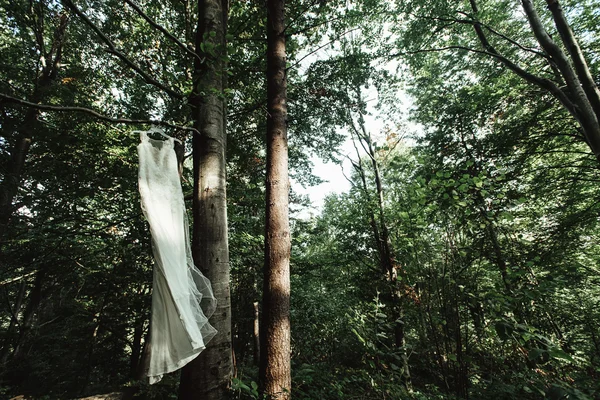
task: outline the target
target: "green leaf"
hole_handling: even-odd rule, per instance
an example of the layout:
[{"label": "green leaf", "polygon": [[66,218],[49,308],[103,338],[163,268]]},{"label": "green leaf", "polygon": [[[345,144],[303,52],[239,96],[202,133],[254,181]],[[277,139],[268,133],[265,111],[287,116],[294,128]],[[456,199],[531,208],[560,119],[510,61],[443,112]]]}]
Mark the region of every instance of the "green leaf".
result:
[{"label": "green leaf", "polygon": [[575,362],[575,360],[567,353],[562,350],[557,348],[553,348],[548,351],[551,357],[553,358],[571,362]]},{"label": "green leaf", "polygon": [[541,349],[537,348],[534,348],[528,352],[528,359],[534,361],[540,358],[545,352],[546,354],[546,350]]}]

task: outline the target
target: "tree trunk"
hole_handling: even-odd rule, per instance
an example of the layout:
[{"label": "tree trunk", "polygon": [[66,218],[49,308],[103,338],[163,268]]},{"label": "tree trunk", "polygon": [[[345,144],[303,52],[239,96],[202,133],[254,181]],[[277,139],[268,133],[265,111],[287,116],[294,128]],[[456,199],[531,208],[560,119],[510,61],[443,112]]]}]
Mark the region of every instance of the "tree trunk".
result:
[{"label": "tree trunk", "polygon": [[401,267],[395,261],[391,241],[389,237],[389,231],[385,217],[383,186],[375,151],[370,134],[366,131],[364,119],[361,114],[359,123],[362,131],[362,136],[367,145],[368,154],[371,161],[374,173],[374,178],[376,186],[377,202],[380,223],[381,239],[381,244],[383,259],[381,263],[381,268],[389,283],[392,294],[394,325],[395,344],[396,348],[400,350],[402,362],[402,370],[403,382],[410,393],[412,391],[412,387],[408,355],[406,349],[405,329],[404,322],[403,296],[399,288],[407,286],[404,274],[398,279],[398,270],[402,273]]},{"label": "tree trunk", "polygon": [[139,319],[141,320],[137,321],[134,327],[134,331],[131,345],[130,366],[130,370],[129,375],[133,380],[136,377],[138,370],[142,353],[142,340],[144,332],[144,319]]},{"label": "tree trunk", "polygon": [[289,399],[291,395],[290,324],[289,315],[290,293],[290,278],[289,263],[291,248],[289,220],[289,193],[287,123],[286,60],[284,14],[285,0],[268,0],[267,7],[267,129],[266,221],[265,232],[265,261],[261,332],[261,352],[260,375],[261,389],[267,399]]},{"label": "tree trunk", "polygon": [[231,320],[226,194],[226,174],[225,153],[226,145],[224,88],[225,84],[225,64],[223,60],[226,50],[227,1],[222,0],[198,0],[198,22],[196,34],[196,51],[205,61],[195,60],[194,89],[189,101],[192,108],[194,126],[200,133],[195,133],[193,139],[194,186],[192,251],[195,264],[211,282],[218,306],[210,322],[218,332],[200,355],[182,369],[179,396],[181,400],[201,399],[206,400],[220,400],[228,398],[232,371]]},{"label": "tree trunk", "polygon": [[[375,245],[379,259],[380,266],[384,265],[384,261],[385,256],[380,237],[379,231],[372,206],[371,200],[364,170],[362,164],[361,156],[353,136],[352,135],[352,140],[354,148],[355,149],[358,161],[356,162],[350,160],[355,170],[359,175],[363,187],[361,188],[367,204],[365,212],[368,213],[370,226],[374,236]],[[358,140],[360,140],[359,136]]]},{"label": "tree trunk", "polygon": [[[390,291],[390,299],[392,306],[392,318],[394,322],[394,339],[396,348],[400,351],[400,356],[402,360],[402,380],[407,390],[412,393],[412,387],[408,355],[406,349],[406,343],[404,321],[403,295],[400,288],[408,289],[404,275],[399,281],[397,271],[403,272],[395,261],[391,242],[385,216],[383,186],[375,151],[370,134],[366,128],[364,119],[361,113],[358,119],[358,129],[352,120],[351,125],[362,147],[371,161],[374,177],[379,225],[376,220],[374,211],[371,207],[371,201],[366,180],[366,175],[363,169],[359,151],[355,143],[354,145],[359,161],[353,164],[360,176],[365,196],[369,205],[368,210],[371,225],[378,252],[381,272],[385,278]],[[356,93],[360,103],[360,89],[356,88]]]}]

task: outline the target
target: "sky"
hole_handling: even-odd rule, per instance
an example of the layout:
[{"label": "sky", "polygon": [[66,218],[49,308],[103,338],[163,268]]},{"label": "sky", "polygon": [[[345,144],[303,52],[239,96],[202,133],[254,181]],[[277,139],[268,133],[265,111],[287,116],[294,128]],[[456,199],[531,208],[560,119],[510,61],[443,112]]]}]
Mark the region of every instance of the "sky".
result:
[{"label": "sky", "polygon": [[[300,211],[298,218],[309,218],[320,214],[326,197],[331,193],[338,194],[349,191],[351,186],[348,180],[352,174],[353,167],[349,159],[343,157],[340,164],[330,162],[325,163],[317,157],[312,157],[311,160],[314,164],[313,174],[324,180],[322,184],[310,187],[304,187],[291,178],[291,186],[295,192],[309,197],[312,204],[308,209]],[[405,91],[401,90],[397,95],[397,105],[402,111],[400,121],[392,117],[388,120],[389,116],[381,115],[376,107],[379,97],[375,86],[363,89],[362,97],[367,101],[367,114],[364,115],[366,128],[371,134],[375,141],[382,141],[383,132],[386,125],[396,126],[399,122],[402,126],[402,130],[406,129],[411,135],[419,133],[423,130],[421,126],[408,121],[408,114],[413,105],[413,101]],[[339,51],[337,44],[333,43],[329,46],[322,46],[328,41],[325,35],[317,51],[312,50],[306,55],[301,54],[297,56],[301,61],[297,68],[306,71],[312,63],[320,59],[327,59],[336,55]],[[346,139],[339,150],[341,155],[349,157],[353,160],[357,160],[357,154],[349,132],[345,132]],[[398,72],[399,67],[398,60],[387,62],[382,68],[393,74]],[[366,154],[358,145],[362,157]],[[349,32],[352,38],[359,33]]]},{"label": "sky", "polygon": [[[353,168],[349,158],[353,160],[357,160],[357,154],[348,132],[345,132],[346,138],[340,149],[340,154],[345,156],[340,164],[329,162],[325,163],[316,156],[310,159],[314,164],[313,174],[324,180],[322,184],[310,187],[304,187],[292,179],[291,182],[292,189],[297,193],[308,196],[312,204],[308,209],[301,211],[297,216],[301,218],[308,218],[319,215],[323,207],[325,198],[331,193],[338,194],[346,192],[350,190],[351,186],[347,178],[351,177]],[[370,109],[370,115],[365,115],[365,125],[370,132],[375,142],[383,140],[382,133],[386,124],[385,117],[380,116],[374,109]],[[422,133],[423,127],[410,121],[405,120],[401,122],[409,135],[403,142],[410,146],[414,143],[410,137],[418,136]],[[414,103],[407,94],[403,92],[398,95],[406,111],[405,118],[408,116],[408,112]],[[361,157],[365,155],[364,151],[358,145]]]},{"label": "sky", "polygon": [[[351,178],[353,167],[349,159],[357,160],[356,150],[348,132],[345,132],[346,139],[340,148],[341,164],[330,162],[325,163],[319,158],[315,156],[310,159],[314,163],[313,174],[321,178],[325,182],[319,185],[308,187],[304,187],[292,179],[291,182],[292,189],[299,194],[308,195],[312,204],[309,209],[301,211],[299,216],[303,218],[319,215],[323,207],[325,198],[331,193],[338,194],[350,191],[351,185],[347,178]],[[385,122],[374,114],[365,116],[365,124],[372,134],[376,142],[384,128]],[[365,155],[364,151],[358,145],[361,157]]]},{"label": "sky", "polygon": [[[330,162],[325,163],[317,157],[313,157],[311,160],[314,164],[313,174],[326,181],[319,185],[306,188],[292,180],[291,184],[294,191],[300,194],[309,196],[312,204],[309,209],[301,211],[299,217],[307,217],[319,215],[324,204],[324,200],[327,195],[333,193],[338,194],[346,192],[350,189],[350,184],[346,178],[350,176],[352,167],[350,161],[346,159],[340,164]],[[347,141],[342,148],[343,154],[348,154],[350,150],[346,151],[346,147],[351,146],[351,142]]]}]

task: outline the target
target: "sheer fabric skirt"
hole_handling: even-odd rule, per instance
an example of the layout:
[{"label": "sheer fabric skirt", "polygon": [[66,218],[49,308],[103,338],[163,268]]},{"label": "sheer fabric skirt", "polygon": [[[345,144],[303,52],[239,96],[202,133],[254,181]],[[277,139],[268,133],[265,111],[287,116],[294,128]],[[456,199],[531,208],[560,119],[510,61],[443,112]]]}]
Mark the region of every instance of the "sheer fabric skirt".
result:
[{"label": "sheer fabric skirt", "polygon": [[163,374],[177,370],[191,361],[204,349],[207,342],[216,334],[216,330],[207,322],[217,306],[209,280],[194,266],[191,254],[187,216],[178,171],[173,138],[166,141],[151,139],[142,131],[141,142],[138,146],[139,162],[139,187],[144,215],[149,222],[155,263],[153,274],[152,312],[150,330],[149,359],[147,374],[151,384],[159,381]]}]

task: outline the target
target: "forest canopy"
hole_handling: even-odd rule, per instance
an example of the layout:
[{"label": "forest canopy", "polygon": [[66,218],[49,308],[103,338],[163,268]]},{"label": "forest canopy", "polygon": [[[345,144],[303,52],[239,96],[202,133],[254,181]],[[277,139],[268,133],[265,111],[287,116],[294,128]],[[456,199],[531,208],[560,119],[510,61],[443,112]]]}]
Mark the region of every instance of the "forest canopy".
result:
[{"label": "forest canopy", "polygon": [[[109,393],[128,399],[527,399],[600,399],[600,26],[600,3],[596,0],[267,0],[59,0],[0,0],[0,398],[69,399]],[[187,214],[194,262],[212,282],[219,306],[210,321],[220,333],[196,361],[151,386],[143,375],[148,353],[154,261],[149,227],[142,213],[138,188],[138,133],[155,127],[181,142],[175,146]],[[344,169],[350,190],[329,194],[317,210],[299,188],[319,185],[329,191],[316,159]],[[290,283],[280,294],[273,286]]]}]

